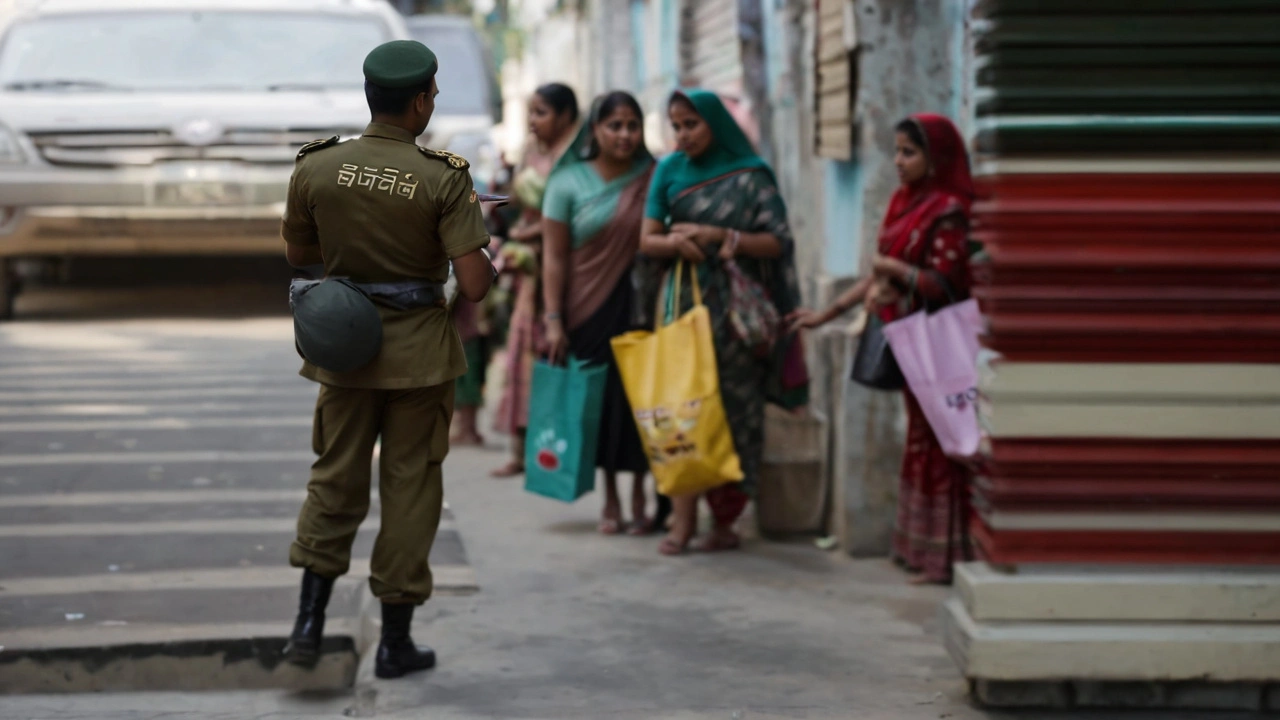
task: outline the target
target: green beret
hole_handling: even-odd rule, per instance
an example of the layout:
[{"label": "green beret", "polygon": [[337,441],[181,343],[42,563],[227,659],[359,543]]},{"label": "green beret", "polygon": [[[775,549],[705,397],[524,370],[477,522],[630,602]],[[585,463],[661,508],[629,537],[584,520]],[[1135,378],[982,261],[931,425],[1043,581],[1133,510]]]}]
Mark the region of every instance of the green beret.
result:
[{"label": "green beret", "polygon": [[437,73],[438,61],[436,55],[422,43],[411,40],[397,40],[382,44],[369,53],[363,65],[364,75],[367,81],[377,86],[390,89],[400,89],[423,85]]}]

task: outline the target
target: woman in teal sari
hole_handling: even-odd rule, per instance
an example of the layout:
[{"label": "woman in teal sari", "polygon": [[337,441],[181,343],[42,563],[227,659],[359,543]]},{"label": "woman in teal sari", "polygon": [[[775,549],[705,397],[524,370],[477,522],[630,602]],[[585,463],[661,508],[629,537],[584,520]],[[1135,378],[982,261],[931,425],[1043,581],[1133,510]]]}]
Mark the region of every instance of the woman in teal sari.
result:
[{"label": "woman in teal sari", "polygon": [[654,529],[646,515],[647,501],[644,485],[648,464],[611,350],[610,339],[633,329],[631,273],[638,250],[645,198],[655,162],[644,145],[642,109],[632,95],[616,91],[599,100],[573,146],[561,157],[550,177],[543,202],[543,280],[546,338],[549,360],[560,363],[567,355],[609,366],[596,462],[605,474],[605,504],[599,528],[603,534],[616,534],[622,530],[622,515],[616,480],[619,471],[633,474],[631,502],[631,534],[645,534]]},{"label": "woman in teal sari", "polygon": [[[679,260],[695,265],[712,324],[723,403],[745,478],[741,483],[729,483],[705,494],[715,520],[714,532],[696,547],[705,551],[737,549],[740,540],[732,528],[756,490],[764,444],[764,407],[767,400],[792,407],[805,401],[806,383],[789,386],[783,381],[784,359],[795,338],[783,339],[773,356],[763,357],[735,335],[727,318],[731,283],[722,263],[732,259],[746,275],[761,285],[783,317],[796,308],[799,299],[794,262],[794,245],[775,177],[716,95],[703,90],[675,93],[668,110],[680,150],[663,159],[655,171],[648,196],[636,277],[638,310],[654,309],[666,272]],[[665,554],[681,554],[696,531],[697,496],[674,498],[674,523],[659,549]],[[680,293],[683,305],[677,312],[688,312],[693,301],[690,287]],[[637,318],[648,324],[652,318]]]}]

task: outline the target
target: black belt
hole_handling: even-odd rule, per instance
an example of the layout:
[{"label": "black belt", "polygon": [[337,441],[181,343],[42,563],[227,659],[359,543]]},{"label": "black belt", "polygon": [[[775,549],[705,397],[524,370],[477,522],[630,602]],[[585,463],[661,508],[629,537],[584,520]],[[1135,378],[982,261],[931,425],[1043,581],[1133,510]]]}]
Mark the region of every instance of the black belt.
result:
[{"label": "black belt", "polygon": [[[372,283],[348,282],[367,296],[383,303],[397,310],[406,310],[433,307],[444,307],[446,299],[443,284],[420,280],[407,280],[403,281]],[[290,283],[290,306],[293,307],[296,298],[300,293],[325,280],[311,280],[298,278]]]}]

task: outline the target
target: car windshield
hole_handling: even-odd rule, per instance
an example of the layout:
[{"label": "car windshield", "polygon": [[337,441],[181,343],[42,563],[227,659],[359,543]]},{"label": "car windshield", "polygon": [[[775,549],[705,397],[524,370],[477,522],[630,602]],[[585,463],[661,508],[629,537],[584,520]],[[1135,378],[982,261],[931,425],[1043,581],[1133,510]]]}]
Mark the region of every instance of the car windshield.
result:
[{"label": "car windshield", "polygon": [[437,55],[440,65],[437,82],[440,93],[436,99],[437,112],[444,114],[486,115],[490,113],[490,81],[482,47],[472,31],[450,26],[419,26],[410,27],[411,35],[417,40],[428,46]]},{"label": "car windshield", "polygon": [[288,12],[170,11],[148,12],[92,13],[40,18],[14,26],[0,45],[0,87],[16,90],[100,90],[178,91],[219,89],[234,90],[275,90],[362,87],[362,63],[367,52],[390,38],[390,30],[380,18],[337,14]]}]

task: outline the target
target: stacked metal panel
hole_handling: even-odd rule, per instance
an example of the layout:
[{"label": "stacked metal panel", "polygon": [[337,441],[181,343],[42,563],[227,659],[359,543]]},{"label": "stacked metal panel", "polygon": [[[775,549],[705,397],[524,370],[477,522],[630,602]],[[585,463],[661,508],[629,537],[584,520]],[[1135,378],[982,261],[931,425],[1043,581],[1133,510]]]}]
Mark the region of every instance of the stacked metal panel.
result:
[{"label": "stacked metal panel", "polygon": [[[986,259],[975,267],[976,293],[987,319],[980,411],[986,433],[984,466],[974,485],[972,533],[983,558],[997,569],[1059,562],[1067,574],[1088,566],[1142,583],[1142,564],[1232,566],[1245,572],[1280,573],[1280,564],[1280,1],[1266,0],[988,0],[977,5],[977,160],[980,200],[975,206],[975,240],[983,242]],[[980,627],[963,601],[950,604],[953,634]],[[1215,676],[1208,654],[1194,666],[1217,680],[1258,679]],[[1054,621],[1026,609],[1015,614],[1020,622]],[[1252,671],[1280,679],[1280,664]],[[1088,670],[1063,667],[1056,677],[1071,678]],[[1115,649],[1086,642],[1089,652]],[[1102,594],[1117,582],[1098,582]],[[973,656],[957,651],[963,666]]]},{"label": "stacked metal panel", "polygon": [[[987,558],[999,563],[1045,560],[1178,562],[1195,558],[1247,563],[1260,561],[1258,545],[1271,547],[1264,557],[1280,562],[1280,452],[1280,343],[1280,130],[1280,3],[1253,0],[1065,1],[997,0],[979,5],[978,134],[982,198],[975,208],[975,235],[989,255],[976,291],[989,322],[985,346],[999,354],[984,378],[982,407],[990,439],[990,463],[976,487],[976,536]],[[1223,489],[1241,466],[1275,479],[1237,492]],[[1045,478],[1076,489],[1068,498],[1039,488]],[[1141,491],[1118,499],[1115,487]]]}]

